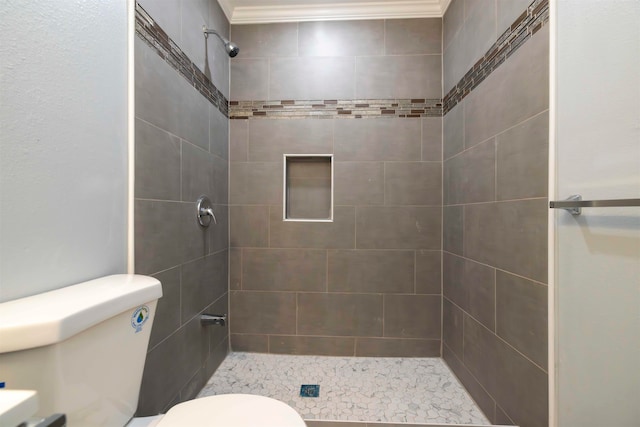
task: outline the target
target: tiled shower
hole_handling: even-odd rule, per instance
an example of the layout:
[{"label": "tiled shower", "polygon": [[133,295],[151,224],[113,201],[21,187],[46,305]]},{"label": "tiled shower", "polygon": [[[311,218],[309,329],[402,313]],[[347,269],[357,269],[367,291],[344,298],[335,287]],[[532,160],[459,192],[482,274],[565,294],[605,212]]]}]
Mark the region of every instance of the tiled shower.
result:
[{"label": "tiled shower", "polygon": [[[491,422],[543,427],[547,422],[547,276],[548,34],[546,1],[496,0],[453,0],[443,19],[433,18],[229,25],[217,2],[140,2],[136,54],[136,271],[160,278],[165,291],[153,331],[138,412],[142,415],[156,413],[196,395],[230,351],[301,355],[401,357],[442,357]],[[285,155],[332,155],[333,222],[283,221]],[[196,198],[204,193],[212,198],[218,224],[203,231],[192,220]],[[240,47],[240,55],[230,60],[220,45],[202,35],[202,25],[216,29]],[[198,316],[201,312],[230,313],[229,328],[200,328]],[[192,62],[206,77],[205,81],[189,67]]]}]

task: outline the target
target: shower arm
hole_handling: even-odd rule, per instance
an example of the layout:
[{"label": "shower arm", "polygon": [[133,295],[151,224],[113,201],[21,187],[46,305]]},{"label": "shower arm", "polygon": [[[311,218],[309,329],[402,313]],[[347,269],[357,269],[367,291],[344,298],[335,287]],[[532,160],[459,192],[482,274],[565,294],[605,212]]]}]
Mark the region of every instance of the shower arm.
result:
[{"label": "shower arm", "polygon": [[227,40],[220,35],[216,30],[211,29],[207,29],[206,26],[203,26],[202,28],[206,39],[207,38],[209,34],[213,34],[219,38],[223,43],[223,44],[227,42]]}]

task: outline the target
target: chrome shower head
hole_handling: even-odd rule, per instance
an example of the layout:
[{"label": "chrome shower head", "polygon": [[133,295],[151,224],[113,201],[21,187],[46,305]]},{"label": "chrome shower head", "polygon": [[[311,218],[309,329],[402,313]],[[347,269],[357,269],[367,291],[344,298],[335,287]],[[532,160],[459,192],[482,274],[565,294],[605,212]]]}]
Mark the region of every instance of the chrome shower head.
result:
[{"label": "chrome shower head", "polygon": [[209,34],[213,34],[219,38],[222,42],[228,55],[231,57],[237,56],[239,52],[239,47],[221,35],[216,31],[212,29],[208,29],[203,26],[203,33],[207,39]]}]

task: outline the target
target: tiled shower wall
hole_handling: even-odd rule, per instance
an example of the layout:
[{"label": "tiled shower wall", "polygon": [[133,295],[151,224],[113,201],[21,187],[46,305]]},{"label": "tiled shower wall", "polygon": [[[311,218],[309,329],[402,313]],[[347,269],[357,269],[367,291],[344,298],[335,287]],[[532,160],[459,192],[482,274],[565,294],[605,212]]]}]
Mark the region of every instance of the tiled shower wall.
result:
[{"label": "tiled shower wall", "polygon": [[[444,358],[492,422],[532,427],[546,426],[548,422],[547,311],[547,200],[548,153],[548,26],[544,26],[535,34],[444,117],[444,143],[443,326]],[[509,0],[473,1],[453,0],[444,18],[444,81],[446,93],[486,51],[501,33],[522,14],[530,2]]]},{"label": "tiled shower wall", "polygon": [[[152,415],[164,411],[174,404],[194,397],[227,354],[228,344],[228,328],[200,326],[199,313],[228,313],[228,119],[149,46],[140,37],[136,37],[135,54],[136,105],[135,238],[136,273],[153,275],[162,282],[164,295],[159,301],[144,372],[137,415]],[[177,0],[159,2],[141,1],[142,7],[222,93],[228,97],[228,57],[219,43],[206,43],[202,33],[203,24],[228,35],[229,25],[216,0],[185,3]],[[195,201],[203,193],[212,199],[218,224],[203,230],[197,223]]]},{"label": "tiled shower wall", "polygon": [[[295,354],[379,356],[440,356],[441,340],[442,118],[436,117],[359,119],[327,118],[284,119],[258,118],[230,121],[230,245],[231,342],[232,350]],[[298,23],[232,26],[231,39],[241,47],[241,54],[231,61],[231,100],[327,100],[441,98],[441,19],[413,19]],[[282,222],[283,158],[283,154],[333,154],[335,165],[334,221],[330,223]]]}]

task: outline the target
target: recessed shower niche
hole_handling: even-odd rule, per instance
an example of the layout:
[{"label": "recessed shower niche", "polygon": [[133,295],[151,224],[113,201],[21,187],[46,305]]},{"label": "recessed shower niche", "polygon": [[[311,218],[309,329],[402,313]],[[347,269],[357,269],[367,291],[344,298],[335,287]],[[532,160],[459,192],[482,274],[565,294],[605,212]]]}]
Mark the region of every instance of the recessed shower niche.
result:
[{"label": "recessed shower niche", "polygon": [[284,154],[284,187],[283,220],[288,221],[302,221],[325,222],[333,221],[333,156],[329,154],[306,154],[302,155],[292,154]]}]

